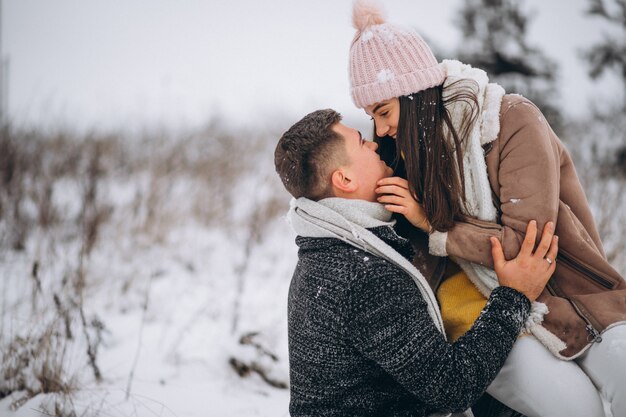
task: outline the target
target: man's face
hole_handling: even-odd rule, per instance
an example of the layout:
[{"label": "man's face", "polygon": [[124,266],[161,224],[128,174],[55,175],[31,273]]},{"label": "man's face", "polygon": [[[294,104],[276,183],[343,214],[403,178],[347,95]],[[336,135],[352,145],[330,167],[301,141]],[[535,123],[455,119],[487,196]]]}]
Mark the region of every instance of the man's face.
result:
[{"label": "man's face", "polygon": [[343,137],[345,142],[346,155],[348,160],[346,168],[351,180],[356,182],[357,188],[353,198],[362,199],[375,202],[377,198],[375,190],[380,179],[392,176],[393,170],[382,161],[376,151],[378,145],[373,142],[364,140],[359,131],[339,123],[331,128]]}]

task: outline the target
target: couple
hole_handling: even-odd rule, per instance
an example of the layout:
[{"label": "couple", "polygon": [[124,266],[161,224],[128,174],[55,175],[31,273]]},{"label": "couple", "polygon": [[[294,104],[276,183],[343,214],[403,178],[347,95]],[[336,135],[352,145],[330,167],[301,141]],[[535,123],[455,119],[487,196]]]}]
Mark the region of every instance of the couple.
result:
[{"label": "couple", "polygon": [[295,416],[383,415],[418,416],[467,410],[486,392],[509,407],[529,417],[592,416],[626,416],[626,326],[626,282],[607,262],[593,219],[569,156],[539,111],[528,99],[506,94],[500,86],[489,83],[485,73],[455,61],[437,62],[425,42],[414,32],[384,22],[377,8],[357,1],[353,18],[357,32],[350,49],[350,75],[353,101],[375,120],[375,142],[364,141],[359,132],[342,124],[336,111],[322,110],[307,115],[282,135],[275,152],[276,170],[294,199],[288,216],[298,235],[299,261],[291,283],[289,298],[289,337],[291,392],[290,413]]}]

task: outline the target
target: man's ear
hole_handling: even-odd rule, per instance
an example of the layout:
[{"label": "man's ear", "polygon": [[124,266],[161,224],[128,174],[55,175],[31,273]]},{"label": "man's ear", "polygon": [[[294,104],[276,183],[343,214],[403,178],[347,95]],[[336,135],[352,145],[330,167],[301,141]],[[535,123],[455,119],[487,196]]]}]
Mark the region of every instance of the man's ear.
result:
[{"label": "man's ear", "polygon": [[338,168],[332,173],[331,178],[331,182],[336,195],[339,196],[347,194],[351,194],[355,192],[358,187],[358,185],[355,180],[352,179],[350,173],[344,168]]}]

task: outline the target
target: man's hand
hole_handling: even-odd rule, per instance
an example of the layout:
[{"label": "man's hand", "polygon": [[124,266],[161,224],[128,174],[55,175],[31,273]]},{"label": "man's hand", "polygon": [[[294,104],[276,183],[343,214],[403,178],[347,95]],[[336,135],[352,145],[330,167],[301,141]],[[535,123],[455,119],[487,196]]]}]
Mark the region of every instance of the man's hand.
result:
[{"label": "man's hand", "polygon": [[516,258],[506,261],[499,239],[491,237],[494,266],[500,285],[513,288],[523,293],[532,302],[540,295],[556,268],[556,258],[558,250],[558,237],[554,235],[554,225],[551,221],[545,225],[540,242],[533,254],[533,250],[536,239],[537,231],[537,222],[533,220],[528,223],[525,237],[519,253]]},{"label": "man's hand", "polygon": [[426,232],[430,232],[430,224],[421,205],[410,192],[408,181],[400,177],[390,177],[379,180],[375,192],[380,195],[378,198],[378,202],[382,203],[388,211],[404,215],[412,225]]}]

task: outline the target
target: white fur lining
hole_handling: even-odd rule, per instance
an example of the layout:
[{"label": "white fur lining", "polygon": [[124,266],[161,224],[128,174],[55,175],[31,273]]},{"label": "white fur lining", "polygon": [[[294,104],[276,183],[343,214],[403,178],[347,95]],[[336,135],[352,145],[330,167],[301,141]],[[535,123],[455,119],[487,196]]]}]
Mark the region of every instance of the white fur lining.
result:
[{"label": "white fur lining", "polygon": [[[561,351],[567,348],[567,345],[555,335],[544,327],[545,326],[537,325],[530,329],[533,336],[535,336],[543,345],[547,347],[552,354],[561,360],[568,361],[574,360],[584,354],[593,344],[593,343],[588,344],[582,349],[574,355],[570,357],[566,357],[560,354]],[[612,324],[605,328],[601,334],[603,334],[612,328],[617,326],[626,325],[626,321],[620,321]]]},{"label": "white fur lining", "polygon": [[[479,122],[477,126],[480,126],[479,138],[481,146],[491,142],[497,138],[500,130],[500,126],[499,113],[502,99],[506,92],[500,85],[493,83],[489,83],[488,77],[485,71],[471,66],[455,60],[444,60],[441,64],[446,72],[447,76],[444,85],[463,79],[469,79],[477,83],[479,91],[477,91],[478,104],[480,108]],[[466,103],[462,102],[458,105],[448,108],[453,119],[458,123],[463,116],[463,112],[466,107]]]},{"label": "white fur lining", "polygon": [[480,141],[481,145],[493,142],[498,136],[500,129],[500,118],[499,116],[502,98],[505,94],[505,90],[499,85],[493,83],[487,85],[485,101],[483,107],[481,117],[481,136]]},{"label": "white fur lining", "polygon": [[552,354],[561,359],[574,359],[572,358],[566,358],[559,353],[561,351],[567,348],[567,346],[564,342],[551,332],[541,325],[545,315],[549,313],[549,310],[546,304],[536,301],[532,303],[530,314],[526,321],[523,332],[527,334],[531,334],[537,338]]},{"label": "white fur lining", "polygon": [[446,249],[446,245],[448,232],[444,232],[434,231],[429,236],[429,253],[435,256],[444,257],[448,255]]},{"label": "white fur lining", "polygon": [[574,359],[584,352],[587,349],[584,349],[578,354],[573,357],[566,357],[560,354],[561,351],[567,348],[567,346],[564,342],[551,332],[543,326],[539,324],[529,325],[528,320],[525,327],[530,330],[530,333],[550,351],[553,355],[562,360],[570,360]]},{"label": "white fur lining", "polygon": [[534,301],[531,307],[531,311],[525,326],[524,330],[526,333],[530,333],[533,326],[538,325],[543,322],[543,317],[549,312],[548,308],[546,304],[540,302]]}]

